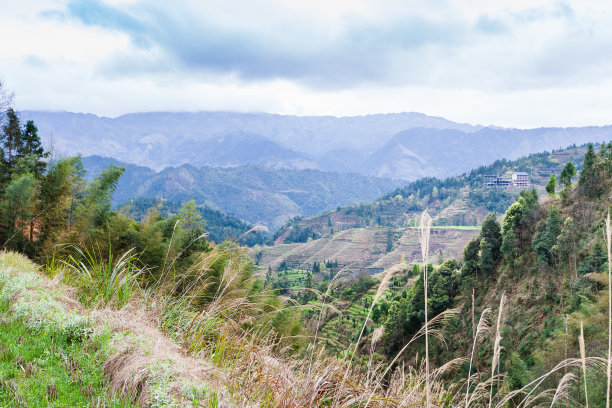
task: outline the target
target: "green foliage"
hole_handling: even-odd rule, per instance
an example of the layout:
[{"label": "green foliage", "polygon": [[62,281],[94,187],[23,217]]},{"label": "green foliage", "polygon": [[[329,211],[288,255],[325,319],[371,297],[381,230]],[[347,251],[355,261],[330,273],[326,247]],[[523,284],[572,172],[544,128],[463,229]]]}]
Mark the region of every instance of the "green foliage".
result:
[{"label": "green foliage", "polygon": [[463,257],[462,274],[467,276],[476,275],[478,271],[479,261],[480,242],[476,237],[467,243],[464,249],[463,253]]},{"label": "green foliage", "polygon": [[492,274],[494,271],[496,266],[496,262],[494,258],[494,247],[492,243],[488,241],[483,237],[480,242],[480,256],[479,261],[478,268],[483,274],[488,275]]},{"label": "green foliage", "polygon": [[3,229],[2,234],[6,239],[5,245],[9,248],[18,248],[23,250],[22,246],[26,239],[23,235],[24,228],[30,225],[29,222],[34,213],[36,192],[37,185],[33,174],[28,173],[14,177],[5,189],[3,200],[0,204],[0,212]]},{"label": "green foliage", "polygon": [[387,233],[386,250],[387,253],[391,252],[393,249],[393,247],[392,232],[390,228]]},{"label": "green foliage", "polygon": [[533,239],[533,247],[535,251],[539,256],[539,261],[553,266],[555,262],[555,255],[553,249],[557,243],[557,239],[561,232],[563,223],[558,210],[554,204],[551,208],[545,221],[538,224],[536,234]]},{"label": "green foliage", "polygon": [[[385,328],[384,341],[387,355],[392,356],[416,333],[424,322],[424,276],[422,272],[412,288],[405,297],[401,297],[390,304],[387,318],[384,324]],[[438,269],[434,269],[432,265],[428,265],[428,309],[431,316],[435,316],[452,306],[459,291],[459,272],[460,266],[455,260],[447,260]]]},{"label": "green foliage", "polygon": [[508,209],[505,214],[502,223],[502,235],[516,228],[520,225],[525,209],[525,202],[526,202],[524,197],[519,197]]},{"label": "green foliage", "polygon": [[[0,255],[0,316],[2,328],[0,332],[0,406],[61,406],[65,407],[88,406],[93,403],[116,407],[133,407],[129,400],[112,396],[104,375],[103,364],[108,355],[110,340],[106,334],[93,332],[87,319],[76,312],[67,312],[53,294],[42,290],[44,283],[35,265],[15,253],[5,252]],[[27,296],[19,296],[27,292]]]},{"label": "green foliage", "polygon": [[44,150],[42,143],[38,134],[38,129],[32,120],[27,121],[22,134],[22,145],[17,150],[17,157],[28,158],[32,161],[32,165],[30,166],[30,170],[38,179],[43,175],[47,165],[47,163],[41,159],[49,157],[49,153]]},{"label": "green foliage", "polygon": [[588,255],[586,256],[580,264],[578,269],[578,273],[582,275],[589,273],[599,273],[607,271],[607,264],[608,260],[606,251],[601,241],[596,241]]},{"label": "green foliage", "polygon": [[75,226],[81,231],[85,231],[90,228],[103,227],[106,223],[111,215],[111,201],[112,195],[116,188],[119,179],[125,168],[112,165],[106,170],[105,170],[89,184],[82,197],[77,204],[74,211],[76,220]]},{"label": "green foliage", "polygon": [[554,197],[555,195],[556,182],[556,178],[554,174],[552,175],[551,175],[549,180],[546,186],[546,190],[549,196]]},{"label": "green foliage", "polygon": [[72,246],[76,256],[70,255],[65,263],[71,273],[67,278],[69,282],[80,289],[79,300],[83,303],[89,305],[100,303],[106,305],[112,302],[119,308],[123,307],[135,293],[138,288],[138,279],[143,273],[142,268],[137,265],[138,257],[131,249],[116,259],[110,246],[106,259],[94,250]]},{"label": "green foliage", "polygon": [[513,228],[502,234],[502,242],[501,251],[504,256],[508,261],[511,266],[514,266],[514,260],[518,257],[519,253],[519,243]]},{"label": "green foliage", "polygon": [[4,182],[9,178],[16,163],[18,152],[22,147],[22,132],[17,114],[11,107],[6,111],[7,122],[3,128],[0,137],[0,143],[2,144],[3,158],[2,168],[3,172],[1,181]]},{"label": "green foliage", "polygon": [[[485,218],[481,227],[479,238],[480,238],[481,260],[481,266],[482,264],[483,253],[486,249],[489,258],[485,262],[486,265],[495,264],[501,258],[501,245],[502,243],[501,228],[494,214],[490,212]],[[488,268],[486,269],[482,269],[484,273],[492,271]]]},{"label": "green foliage", "polygon": [[[222,213],[207,206],[198,206],[198,210],[203,220],[208,239],[219,244],[226,240],[235,241],[241,244],[251,247],[255,245],[262,245],[267,241],[268,237],[264,232],[258,231],[253,231],[253,226],[233,216]],[[180,210],[181,205],[177,202],[161,199],[143,197],[139,197],[118,206],[120,209],[120,213],[139,222],[149,218],[150,214],[157,212],[160,217],[167,218],[177,215]]]},{"label": "green foliage", "polygon": [[183,228],[190,233],[192,232],[196,232],[200,234],[204,231],[205,224],[194,200],[193,199],[184,203],[180,209],[178,214],[181,221],[180,221]]},{"label": "green foliage", "polygon": [[587,148],[587,152],[585,155],[582,168],[580,172],[578,184],[581,194],[590,197],[597,197],[601,192],[601,187],[599,183],[598,165],[599,165],[597,156],[594,151],[593,145],[589,144]]},{"label": "green foliage", "polygon": [[561,172],[559,180],[564,185],[566,189],[570,187],[571,187],[571,180],[576,174],[576,169],[572,162],[568,161]]},{"label": "green foliage", "polygon": [[[0,406],[24,406],[33,407],[40,406],[77,407],[90,406],[92,401],[105,406],[118,408],[135,406],[126,398],[120,398],[112,395],[105,380],[103,365],[107,343],[106,339],[100,338],[86,341],[73,341],[70,337],[50,336],[44,332],[30,330],[20,321],[3,322],[3,327],[0,331],[0,342],[2,350],[0,358]],[[51,385],[56,391],[55,395],[49,392]],[[78,370],[78,376],[74,375]]]}]

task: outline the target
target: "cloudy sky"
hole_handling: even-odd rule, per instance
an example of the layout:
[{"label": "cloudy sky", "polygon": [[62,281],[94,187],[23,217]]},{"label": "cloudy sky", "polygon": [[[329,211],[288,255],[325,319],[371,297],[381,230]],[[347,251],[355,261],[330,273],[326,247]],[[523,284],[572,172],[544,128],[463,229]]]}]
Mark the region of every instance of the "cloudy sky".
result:
[{"label": "cloudy sky", "polygon": [[137,111],[186,111],[209,110],[256,111],[304,115],[340,115],[416,111],[464,122],[519,127],[593,125],[612,124],[612,2],[605,0],[548,1],[530,0],[257,0],[200,1],[196,0],[44,0],[5,1],[0,14],[0,74],[7,87],[15,91],[17,109],[65,110],[111,116]]}]

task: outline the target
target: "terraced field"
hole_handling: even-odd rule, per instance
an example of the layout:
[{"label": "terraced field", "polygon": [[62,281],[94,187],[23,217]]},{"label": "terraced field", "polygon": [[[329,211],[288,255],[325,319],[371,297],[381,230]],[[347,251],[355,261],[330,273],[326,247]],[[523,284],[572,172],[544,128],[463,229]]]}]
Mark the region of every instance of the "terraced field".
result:
[{"label": "terraced field", "polygon": [[[420,247],[418,239],[418,228],[410,227],[391,230],[393,234],[393,248],[390,252],[386,253],[387,239],[389,229],[385,227],[366,227],[346,230],[325,236],[319,239],[304,243],[283,244],[261,247],[257,270],[260,275],[265,273],[269,266],[275,271],[284,260],[290,268],[301,269],[310,269],[314,261],[337,260],[339,264],[357,272],[365,268],[380,268],[385,269],[401,263],[409,264],[420,261]],[[437,264],[441,253],[443,259],[460,259],[465,244],[478,233],[478,227],[454,226],[432,227],[430,243],[430,255],[429,262]]]}]

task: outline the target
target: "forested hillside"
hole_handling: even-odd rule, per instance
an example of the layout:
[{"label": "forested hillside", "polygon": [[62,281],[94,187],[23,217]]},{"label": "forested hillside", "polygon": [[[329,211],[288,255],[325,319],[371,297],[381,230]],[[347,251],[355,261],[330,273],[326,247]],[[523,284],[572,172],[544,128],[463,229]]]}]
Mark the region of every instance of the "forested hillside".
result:
[{"label": "forested hillside", "polygon": [[[460,197],[486,209],[496,195],[512,200],[500,222],[494,212],[485,216],[480,229],[432,224],[428,214],[408,218],[400,235],[404,245],[421,249],[384,264],[359,271],[330,255],[325,259],[311,259],[299,270],[283,261],[258,278],[244,248],[231,241],[217,244],[210,240],[197,202],[190,199],[177,208],[160,200],[146,213],[147,202],[132,201],[120,213],[111,207],[111,197],[125,169],[112,164],[89,182],[80,157],[53,159],[43,149],[34,122],[22,124],[11,109],[2,130],[0,225],[0,314],[6,331],[2,332],[0,401],[35,406],[53,400],[68,404],[91,400],[155,406],[208,403],[213,406],[284,405],[329,407],[422,405],[428,397],[438,406],[513,407],[537,404],[551,406],[563,399],[569,407],[605,405],[608,306],[606,270],[610,269],[610,224],[605,222],[612,200],[612,143],[533,156],[514,162],[501,162],[462,176],[464,187],[456,180],[425,180],[394,192],[363,208],[362,220],[377,219],[365,209],[409,206],[415,214],[423,207],[431,207],[437,223],[442,223],[445,206]],[[533,180],[548,181],[543,189],[526,189],[515,195],[505,190],[478,190],[482,175],[526,168],[543,169]],[[440,229],[467,231],[473,236],[464,247],[461,261],[446,258],[439,250]],[[393,254],[396,217],[376,220],[379,235],[368,240],[386,244],[384,251]],[[37,349],[50,348],[47,366],[40,361]],[[251,250],[257,263],[265,256],[257,245]],[[7,250],[19,251],[38,262],[38,266]],[[33,350],[22,357],[24,337]],[[335,226],[332,217],[325,215],[327,229]],[[95,358],[83,359],[86,350],[95,352]],[[359,209],[355,207],[335,210],[339,214]],[[45,385],[33,388],[33,380]],[[153,339],[155,347],[142,339]]]},{"label": "forested hillside", "polygon": [[274,169],[255,166],[244,166],[223,168],[203,167],[198,168],[188,165],[167,168],[158,173],[148,168],[122,163],[113,159],[93,156],[82,158],[84,165],[91,177],[96,176],[100,170],[106,168],[112,163],[125,167],[124,176],[119,180],[112,202],[118,205],[134,198],[160,198],[181,203],[193,199],[199,205],[213,208],[253,224],[260,224],[274,230],[284,224],[287,220],[296,216],[310,216],[338,206],[361,201],[371,200],[400,185],[397,181],[353,174],[345,174],[307,170]]},{"label": "forested hillside", "polygon": [[344,207],[309,218],[292,220],[274,235],[277,242],[299,242],[300,236],[317,237],[351,228],[358,228],[371,226],[396,228],[417,225],[417,218],[421,211],[427,209],[434,219],[434,226],[475,226],[481,223],[489,211],[500,215],[515,200],[521,190],[520,188],[485,188],[484,175],[503,176],[510,176],[512,172],[527,172],[534,188],[541,194],[545,194],[545,187],[551,175],[559,175],[567,162],[572,162],[579,170],[586,150],[585,146],[573,146],[569,148],[534,154],[515,160],[499,160],[487,166],[482,166],[461,175],[444,179],[428,178],[419,179],[384,195],[371,203],[360,203]]},{"label": "forested hillside", "polygon": [[[463,384],[463,398],[473,398],[475,407],[490,400],[493,406],[520,406],[527,401],[548,406],[555,400],[571,406],[605,406],[606,388],[606,357],[608,350],[608,276],[610,257],[610,237],[609,212],[612,208],[612,143],[604,144],[599,153],[590,145],[586,149],[577,183],[572,183],[573,165],[566,165],[558,175],[561,183],[549,183],[546,197],[539,196],[535,189],[523,191],[507,209],[500,223],[492,213],[485,218],[479,233],[464,247],[462,263],[452,259],[427,267],[427,281],[420,262],[389,269],[373,277],[363,274],[342,281],[336,277],[343,274],[342,265],[322,263],[300,273],[291,270],[269,275],[276,286],[289,288],[288,293],[300,303],[312,305],[329,302],[329,309],[322,319],[317,313],[306,314],[307,327],[320,333],[322,341],[342,354],[351,344],[368,365],[380,362],[402,365],[424,362],[425,353],[423,339],[419,339],[425,321],[424,306],[427,301],[431,327],[429,351],[430,364],[444,371],[443,380],[448,384]],[[308,288],[316,288],[322,295],[312,295]],[[465,381],[469,379],[473,382],[465,392]],[[480,394],[479,387],[484,387],[488,392]]]}]

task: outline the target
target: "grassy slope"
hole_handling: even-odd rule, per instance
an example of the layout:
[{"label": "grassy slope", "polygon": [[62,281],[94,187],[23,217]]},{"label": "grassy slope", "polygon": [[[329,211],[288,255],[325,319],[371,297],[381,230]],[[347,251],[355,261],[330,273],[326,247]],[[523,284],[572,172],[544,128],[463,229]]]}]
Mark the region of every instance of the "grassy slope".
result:
[{"label": "grassy slope", "polygon": [[84,309],[69,295],[75,290],[58,283],[58,279],[51,281],[39,272],[38,267],[19,254],[0,252],[0,313],[2,328],[0,335],[0,406],[16,406],[31,407],[52,405],[62,407],[100,406],[117,407],[142,406],[155,407],[196,406],[215,406],[214,401],[219,401],[218,392],[224,386],[211,386],[217,382],[204,374],[210,365],[207,361],[193,358],[159,331],[153,319],[144,312],[144,305],[130,303],[122,310],[103,308]]},{"label": "grassy slope", "polygon": [[92,330],[78,314],[66,313],[57,301],[46,293],[37,293],[44,282],[33,265],[20,256],[8,253],[0,255],[0,314],[1,320],[0,341],[0,406],[16,406],[31,407],[51,405],[61,407],[82,407],[92,405],[115,407],[128,407],[133,405],[128,399],[115,396],[110,393],[108,384],[105,380],[102,366],[107,357],[109,337],[104,335],[90,336]]}]

